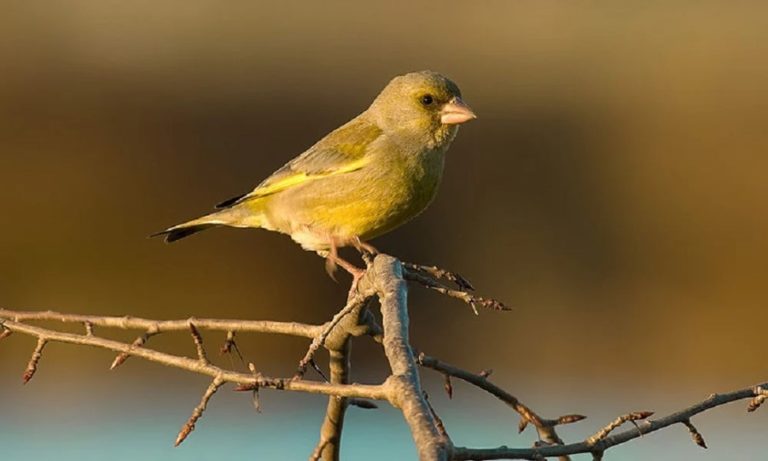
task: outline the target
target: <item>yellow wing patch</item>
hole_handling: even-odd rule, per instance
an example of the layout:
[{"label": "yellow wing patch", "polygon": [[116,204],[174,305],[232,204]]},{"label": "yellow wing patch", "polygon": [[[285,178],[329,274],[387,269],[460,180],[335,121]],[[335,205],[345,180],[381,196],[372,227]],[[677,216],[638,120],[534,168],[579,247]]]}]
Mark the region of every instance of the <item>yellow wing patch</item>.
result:
[{"label": "yellow wing patch", "polygon": [[297,172],[294,174],[281,177],[273,182],[268,182],[257,188],[249,195],[254,196],[264,196],[272,194],[306,182],[334,175],[352,172],[360,169],[370,162],[370,158],[364,157],[348,163],[342,167],[321,173],[309,174],[302,172]]}]

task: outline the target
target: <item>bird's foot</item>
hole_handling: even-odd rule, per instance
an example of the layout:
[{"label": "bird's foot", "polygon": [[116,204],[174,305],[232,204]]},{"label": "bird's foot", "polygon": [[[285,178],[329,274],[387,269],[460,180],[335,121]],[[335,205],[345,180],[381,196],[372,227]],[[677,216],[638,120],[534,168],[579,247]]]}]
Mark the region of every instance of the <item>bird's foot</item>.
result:
[{"label": "bird's foot", "polygon": [[330,249],[325,256],[326,260],[325,266],[327,272],[332,279],[336,282],[335,274],[339,266],[351,275],[353,279],[351,291],[355,290],[358,282],[365,272],[365,269],[358,267],[339,256],[336,245],[332,245]]}]

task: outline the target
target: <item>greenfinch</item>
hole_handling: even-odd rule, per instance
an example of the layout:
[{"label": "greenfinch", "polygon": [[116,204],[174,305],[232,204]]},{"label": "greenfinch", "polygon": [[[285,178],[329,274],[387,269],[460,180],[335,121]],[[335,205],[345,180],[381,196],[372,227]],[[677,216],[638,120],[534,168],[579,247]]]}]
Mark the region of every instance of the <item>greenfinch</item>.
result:
[{"label": "greenfinch", "polygon": [[153,236],[164,235],[167,242],[172,242],[212,227],[261,228],[286,234],[306,250],[314,251],[327,258],[329,271],[337,264],[354,273],[355,267],[338,257],[337,248],[351,245],[361,251],[376,253],[367,241],[390,231],[421,213],[435,197],[442,176],[445,155],[461,124],[477,117],[462,100],[458,86],[446,77],[430,70],[399,75],[391,80],[365,111],[329,134],[264,180],[250,192],[222,202],[213,213],[169,228]]}]

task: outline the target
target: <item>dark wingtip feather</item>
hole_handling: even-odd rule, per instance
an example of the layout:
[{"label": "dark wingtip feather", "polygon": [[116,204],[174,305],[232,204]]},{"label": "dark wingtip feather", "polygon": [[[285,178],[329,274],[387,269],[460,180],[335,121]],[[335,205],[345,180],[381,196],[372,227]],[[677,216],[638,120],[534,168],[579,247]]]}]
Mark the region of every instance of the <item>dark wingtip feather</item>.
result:
[{"label": "dark wingtip feather", "polygon": [[155,233],[150,235],[148,238],[163,236],[166,243],[171,243],[194,234],[201,231],[215,226],[215,224],[201,224],[197,225],[175,229],[170,229]]},{"label": "dark wingtip feather", "polygon": [[146,237],[149,239],[167,235],[170,232],[167,230],[163,230],[165,231],[156,232],[151,234]]},{"label": "dark wingtip feather", "polygon": [[215,208],[219,209],[223,208],[227,208],[240,202],[243,198],[247,196],[249,194],[245,193],[247,194],[242,194],[231,198],[224,201],[216,205]]}]

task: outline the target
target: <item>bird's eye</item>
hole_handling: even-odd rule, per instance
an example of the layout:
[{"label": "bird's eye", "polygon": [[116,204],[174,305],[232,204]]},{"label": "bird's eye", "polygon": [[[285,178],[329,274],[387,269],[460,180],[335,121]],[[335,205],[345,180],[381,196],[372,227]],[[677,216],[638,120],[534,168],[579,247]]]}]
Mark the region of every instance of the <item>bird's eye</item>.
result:
[{"label": "bird's eye", "polygon": [[421,97],[421,103],[426,106],[427,106],[433,103],[433,96],[429,94],[427,94]]}]

